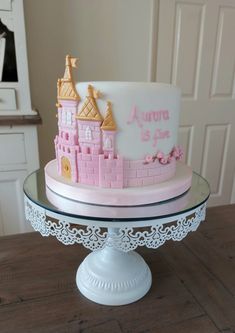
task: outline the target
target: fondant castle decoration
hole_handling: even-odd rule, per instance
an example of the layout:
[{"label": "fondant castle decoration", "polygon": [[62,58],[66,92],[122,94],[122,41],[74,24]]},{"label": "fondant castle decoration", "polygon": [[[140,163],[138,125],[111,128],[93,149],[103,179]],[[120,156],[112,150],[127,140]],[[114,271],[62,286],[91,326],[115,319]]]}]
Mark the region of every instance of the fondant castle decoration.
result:
[{"label": "fondant castle decoration", "polygon": [[[147,164],[145,160],[127,160],[118,154],[115,148],[115,137],[118,130],[112,111],[112,104],[108,101],[104,118],[99,109],[96,100],[102,96],[92,85],[88,85],[86,99],[82,101],[75,87],[72,76],[72,68],[76,66],[77,59],[67,55],[66,58],[64,78],[58,80],[57,86],[58,130],[58,134],[55,139],[55,148],[59,174],[74,182],[84,184],[109,188],[119,188],[137,186],[143,186],[161,182],[174,175],[175,169],[176,149],[172,154],[175,158],[171,158],[171,164],[163,165],[157,160]],[[81,102],[82,104],[78,112],[78,107]]]}]

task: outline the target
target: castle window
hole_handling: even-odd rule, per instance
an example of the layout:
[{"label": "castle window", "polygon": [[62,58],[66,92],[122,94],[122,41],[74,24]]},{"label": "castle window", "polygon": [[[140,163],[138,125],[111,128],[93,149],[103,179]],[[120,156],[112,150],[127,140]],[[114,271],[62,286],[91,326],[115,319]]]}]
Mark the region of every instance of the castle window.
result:
[{"label": "castle window", "polygon": [[67,111],[66,119],[67,125],[72,125],[72,115],[70,111]]},{"label": "castle window", "polygon": [[65,124],[66,122],[66,113],[63,109],[62,111],[62,124]]},{"label": "castle window", "polygon": [[91,141],[92,139],[92,135],[91,128],[88,126],[87,125],[85,132],[85,138],[87,141]]},{"label": "castle window", "polygon": [[65,135],[65,139],[68,140],[69,140],[69,134],[67,132]]},{"label": "castle window", "polygon": [[112,149],[112,141],[108,136],[105,140],[104,144],[104,148],[107,149]]}]

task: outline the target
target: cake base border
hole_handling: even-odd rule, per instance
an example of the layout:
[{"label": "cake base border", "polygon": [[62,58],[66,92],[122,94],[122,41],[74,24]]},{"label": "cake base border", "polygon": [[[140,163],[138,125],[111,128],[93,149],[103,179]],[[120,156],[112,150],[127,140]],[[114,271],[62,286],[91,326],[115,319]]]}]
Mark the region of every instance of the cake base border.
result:
[{"label": "cake base border", "polygon": [[100,205],[121,206],[137,206],[160,202],[174,198],[186,192],[191,187],[192,173],[192,168],[180,162],[177,162],[175,176],[167,181],[157,184],[140,187],[135,187],[120,189],[111,189],[95,187],[96,186],[85,185],[78,183],[73,183],[58,174],[56,160],[51,160],[45,167],[45,180],[48,187],[57,194],[72,200],[87,203]]}]

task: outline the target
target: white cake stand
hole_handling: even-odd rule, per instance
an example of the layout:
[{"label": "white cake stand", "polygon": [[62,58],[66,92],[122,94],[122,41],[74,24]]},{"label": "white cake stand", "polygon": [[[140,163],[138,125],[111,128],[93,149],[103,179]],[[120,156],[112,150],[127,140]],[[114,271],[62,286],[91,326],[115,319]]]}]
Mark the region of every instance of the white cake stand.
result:
[{"label": "white cake stand", "polygon": [[152,281],[150,269],[142,257],[134,251],[139,246],[145,246],[155,249],[164,244],[166,240],[180,241],[190,232],[196,230],[201,222],[205,219],[206,205],[210,192],[208,183],[200,176],[194,173],[191,189],[182,196],[162,203],[142,206],[124,207],[97,206],[77,202],[59,196],[45,187],[43,170],[39,170],[28,177],[24,185],[26,218],[32,225],[35,230],[40,232],[42,236],[55,236],[61,242],[66,245],[78,243],[93,251],[86,257],[77,270],[76,283],[81,293],[94,302],[106,305],[122,305],[134,302],[143,297],[150,289]]}]

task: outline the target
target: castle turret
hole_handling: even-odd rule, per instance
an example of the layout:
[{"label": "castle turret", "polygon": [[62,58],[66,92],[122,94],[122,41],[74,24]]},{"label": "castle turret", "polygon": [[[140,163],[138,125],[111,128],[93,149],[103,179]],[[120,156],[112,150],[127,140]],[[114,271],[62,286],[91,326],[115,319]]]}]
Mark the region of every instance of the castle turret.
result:
[{"label": "castle turret", "polygon": [[57,95],[58,101],[57,105],[58,109],[58,116],[59,136],[64,143],[78,144],[77,127],[76,120],[77,108],[80,97],[77,92],[74,83],[72,76],[72,67],[77,68],[76,63],[78,59],[67,55],[66,57],[64,78],[58,80],[57,85]]},{"label": "castle turret", "polygon": [[55,140],[57,160],[58,160],[58,167],[59,173],[73,181],[77,181],[78,179],[76,163],[77,154],[78,148],[79,150],[78,144],[77,125],[76,120],[77,108],[80,98],[76,90],[74,82],[72,76],[72,68],[76,67],[77,58],[73,58],[67,54],[65,64],[65,70],[64,77],[58,80],[57,85],[57,96],[58,100],[57,104],[58,112],[58,126],[59,132]]},{"label": "castle turret", "polygon": [[101,127],[103,136],[103,148],[104,154],[105,156],[114,155],[115,153],[115,140],[116,130],[117,130],[115,121],[113,115],[112,111],[112,107],[111,102],[107,102],[107,108],[104,120]]},{"label": "castle turret", "polygon": [[101,94],[93,88],[90,84],[88,87],[88,94],[80,111],[76,118],[78,119],[78,129],[79,143],[82,151],[92,152],[95,154],[99,154],[101,151],[101,133],[100,126],[103,120],[103,118],[99,110],[96,100]]},{"label": "castle turret", "polygon": [[57,97],[59,102],[64,100],[68,101],[69,100],[77,102],[80,100],[80,97],[76,90],[74,82],[72,76],[72,68],[77,68],[77,64],[78,58],[74,58],[69,55],[66,56],[64,77],[62,79],[58,79],[57,88]]}]

